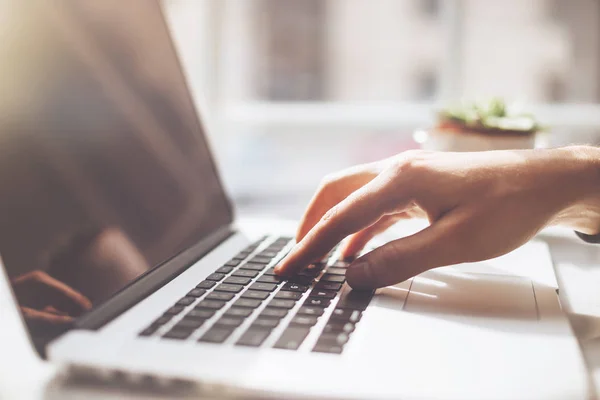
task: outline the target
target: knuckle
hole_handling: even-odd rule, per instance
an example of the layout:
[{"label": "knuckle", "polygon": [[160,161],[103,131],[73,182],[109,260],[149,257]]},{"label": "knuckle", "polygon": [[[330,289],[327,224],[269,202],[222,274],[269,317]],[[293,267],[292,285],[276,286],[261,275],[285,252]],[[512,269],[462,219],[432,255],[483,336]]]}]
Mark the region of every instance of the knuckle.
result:
[{"label": "knuckle", "polygon": [[398,158],[395,163],[391,164],[392,172],[397,176],[411,177],[417,175],[417,176],[427,172],[428,170],[428,162],[425,154],[420,151],[410,151],[410,153],[408,154],[403,153],[403,157]]},{"label": "knuckle", "polygon": [[35,270],[30,273],[30,277],[33,279],[38,280],[42,280],[46,278],[47,276],[48,275],[44,272],[40,270]]},{"label": "knuckle", "polygon": [[339,213],[339,206],[335,206],[330,209],[322,216],[321,221],[324,223],[331,223],[335,221],[336,221],[337,216]]},{"label": "knuckle", "polygon": [[321,180],[319,186],[321,189],[325,189],[333,185],[338,179],[338,178],[337,174],[330,173],[330,174],[325,175]]}]

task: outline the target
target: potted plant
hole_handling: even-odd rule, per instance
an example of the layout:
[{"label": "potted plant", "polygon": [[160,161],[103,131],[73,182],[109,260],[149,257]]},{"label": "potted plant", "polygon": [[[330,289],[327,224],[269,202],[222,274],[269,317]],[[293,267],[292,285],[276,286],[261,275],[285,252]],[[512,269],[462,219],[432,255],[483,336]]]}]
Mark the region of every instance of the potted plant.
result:
[{"label": "potted plant", "polygon": [[499,97],[486,102],[466,102],[445,108],[438,112],[436,122],[433,128],[426,131],[415,131],[415,140],[420,143],[424,149],[440,151],[476,151],[510,149],[521,149],[534,148],[537,134],[542,131],[542,127],[532,114],[520,111],[515,106],[510,107]]}]

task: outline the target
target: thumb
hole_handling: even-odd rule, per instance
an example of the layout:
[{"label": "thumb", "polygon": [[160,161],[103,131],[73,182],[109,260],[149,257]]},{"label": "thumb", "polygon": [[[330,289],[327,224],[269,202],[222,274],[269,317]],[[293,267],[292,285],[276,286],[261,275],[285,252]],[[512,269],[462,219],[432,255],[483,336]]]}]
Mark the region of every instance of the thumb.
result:
[{"label": "thumb", "polygon": [[457,225],[461,222],[454,216],[448,214],[428,227],[413,235],[390,242],[364,255],[353,262],[347,269],[346,276],[348,284],[354,289],[372,289],[392,285],[406,280],[432,268],[459,263],[466,256],[461,250],[464,245],[455,233]]}]

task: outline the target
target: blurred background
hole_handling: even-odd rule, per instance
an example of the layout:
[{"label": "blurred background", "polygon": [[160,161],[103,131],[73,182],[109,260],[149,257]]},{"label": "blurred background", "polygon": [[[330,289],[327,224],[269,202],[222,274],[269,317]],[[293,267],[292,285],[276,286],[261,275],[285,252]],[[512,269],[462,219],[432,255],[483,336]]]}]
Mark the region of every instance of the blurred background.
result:
[{"label": "blurred background", "polygon": [[502,95],[507,101],[523,102],[550,129],[545,141],[550,147],[574,143],[600,144],[600,2],[593,0],[287,0],[164,0],[166,13],[194,95],[202,113],[225,182],[241,214],[263,215],[298,218],[323,175],[353,164],[376,160],[418,146],[412,138],[413,130],[433,125],[436,108],[460,98],[481,99]]}]

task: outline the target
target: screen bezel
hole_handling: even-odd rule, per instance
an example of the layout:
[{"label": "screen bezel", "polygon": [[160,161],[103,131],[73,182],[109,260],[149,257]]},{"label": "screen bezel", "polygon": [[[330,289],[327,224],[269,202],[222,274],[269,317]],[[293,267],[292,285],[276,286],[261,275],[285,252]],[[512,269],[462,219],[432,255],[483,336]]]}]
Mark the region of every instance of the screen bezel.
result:
[{"label": "screen bezel", "polygon": [[[230,198],[223,185],[206,132],[206,125],[202,123],[201,112],[198,105],[194,100],[189,89],[189,82],[183,68],[181,58],[174,43],[172,34],[166,21],[165,12],[159,0],[151,1],[162,17],[158,28],[163,29],[169,40],[169,46],[178,71],[186,86],[185,95],[195,111],[194,116],[196,127],[207,149],[210,168],[220,188],[227,212],[225,223],[210,234],[191,246],[152,268],[136,278],[107,299],[94,306],[91,310],[74,320],[72,325],[61,334],[46,343],[36,343],[19,308],[19,304],[5,271],[3,273],[7,280],[9,289],[29,340],[33,347],[41,358],[47,359],[46,349],[52,342],[57,340],[73,329],[97,330],[172,280],[236,232],[233,227],[235,212]],[[0,258],[3,269],[4,265]]]}]

